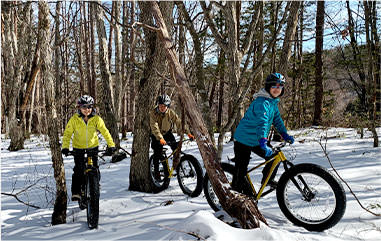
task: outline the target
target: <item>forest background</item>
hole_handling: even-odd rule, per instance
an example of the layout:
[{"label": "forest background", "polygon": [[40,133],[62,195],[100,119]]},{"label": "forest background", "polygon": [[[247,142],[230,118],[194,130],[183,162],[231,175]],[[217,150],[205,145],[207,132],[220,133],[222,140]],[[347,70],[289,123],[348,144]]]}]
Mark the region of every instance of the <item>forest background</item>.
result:
[{"label": "forest background", "polygon": [[[223,147],[222,140],[227,132],[233,132],[252,99],[252,95],[262,87],[265,77],[272,72],[279,72],[285,75],[287,84],[280,105],[283,118],[287,127],[293,129],[314,125],[368,128],[373,132],[374,146],[379,146],[376,127],[380,126],[380,79],[381,57],[379,36],[381,3],[376,1],[281,1],[219,2],[168,1],[158,3],[174,49],[183,68],[194,99],[210,135],[220,133],[215,146],[220,159]],[[60,149],[59,139],[68,120],[76,110],[76,100],[80,95],[89,94],[95,98],[98,112],[105,121],[117,145],[129,130],[134,134],[133,154],[145,152],[145,156],[138,155],[131,160],[130,189],[148,191],[142,184],[140,171],[146,168],[138,158],[148,160],[149,141],[148,112],[154,107],[156,95],[167,93],[174,101],[172,107],[180,114],[184,112],[174,80],[174,73],[165,54],[163,46],[153,27],[158,23],[153,18],[149,3],[136,1],[108,2],[58,1],[54,2],[2,1],[1,6],[1,99],[1,132],[11,139],[9,150],[14,151],[22,149],[24,141],[32,134],[47,134],[50,138],[53,163],[63,165]],[[62,190],[57,186],[58,193]]]}]

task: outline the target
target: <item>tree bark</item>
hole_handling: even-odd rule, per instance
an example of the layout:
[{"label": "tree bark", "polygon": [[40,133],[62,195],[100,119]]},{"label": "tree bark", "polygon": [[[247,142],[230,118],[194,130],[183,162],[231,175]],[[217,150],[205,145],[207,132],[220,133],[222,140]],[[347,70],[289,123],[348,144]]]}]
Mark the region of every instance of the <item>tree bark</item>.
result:
[{"label": "tree bark", "polygon": [[112,97],[113,89],[111,83],[111,73],[109,67],[107,46],[107,42],[105,29],[102,12],[103,10],[100,5],[100,0],[96,3],[90,3],[95,5],[95,14],[97,27],[97,31],[99,43],[99,60],[101,75],[103,90],[103,100],[104,110],[105,116],[103,117],[106,125],[109,130],[112,137],[117,147],[120,145],[119,134],[117,123],[117,119],[115,106],[113,106]]},{"label": "tree bark", "polygon": [[[142,110],[136,113],[134,127],[134,136],[132,148],[133,155],[131,159],[130,178],[130,185],[129,190],[147,192],[151,192],[155,191],[149,172],[150,127],[149,124],[149,112],[154,106],[155,99],[160,87],[161,79],[157,78],[155,71],[163,72],[165,68],[165,58],[162,45],[159,45],[156,34],[149,30],[144,29],[145,42],[147,43],[146,50],[145,64],[143,72],[143,77],[140,81],[139,86],[139,91],[137,99],[136,109]],[[145,25],[153,25],[152,17],[150,10],[150,4],[147,2],[139,2],[139,6],[141,10],[140,18]],[[160,4],[166,12],[166,20],[171,19],[172,7],[170,2],[161,2]]]},{"label": "tree bark", "polygon": [[156,21],[158,28],[157,32],[160,40],[163,43],[165,52],[174,76],[174,84],[179,94],[181,101],[184,105],[185,111],[190,123],[191,128],[195,131],[196,140],[202,156],[208,174],[211,178],[211,182],[216,193],[224,209],[233,217],[237,218],[243,228],[254,228],[259,227],[260,221],[266,223],[266,221],[259,211],[255,202],[251,199],[246,198],[246,196],[242,194],[238,194],[230,190],[230,185],[220,165],[216,160],[217,156],[200,111],[195,107],[197,105],[187,82],[185,73],[179,62],[178,58],[175,51],[159,8],[156,2],[149,2],[151,9],[151,11]]},{"label": "tree bark", "polygon": [[[26,4],[23,9],[22,14],[18,15],[16,8],[12,6],[15,2],[3,2],[2,5],[2,56],[4,67],[4,80],[6,92],[6,123],[9,136],[11,140],[8,150],[12,151],[16,151],[24,148],[24,129],[22,125],[24,123],[20,119],[21,117],[18,113],[18,100],[21,89],[22,75],[24,74],[25,50],[28,46],[27,39],[24,37],[25,31],[28,24],[29,12],[31,6],[31,2]],[[25,22],[19,21],[20,17],[27,20]]]},{"label": "tree bark", "polygon": [[55,95],[54,80],[51,63],[52,63],[52,49],[50,45],[50,36],[49,7],[46,1],[39,1],[39,35],[41,46],[41,74],[43,83],[45,87],[45,107],[47,116],[49,141],[56,184],[56,198],[54,206],[54,210],[52,216],[52,225],[54,225],[66,223],[67,195],[65,177],[65,172],[63,160],[60,150],[60,145],[58,131],[58,122],[60,121],[57,116]]},{"label": "tree bark", "polygon": [[[277,72],[281,72],[286,78],[286,80],[288,76],[287,72],[289,67],[288,63],[291,55],[291,48],[293,41],[294,43],[296,29],[298,21],[298,12],[300,7],[301,1],[292,1],[290,8],[290,10],[287,23],[286,31],[283,43],[282,52],[280,57],[279,66],[277,70]],[[319,2],[318,5],[319,7]]]},{"label": "tree bark", "polygon": [[322,59],[323,49],[324,22],[325,6],[325,1],[317,1],[316,29],[315,60],[315,91],[314,112],[313,125],[321,125],[322,121],[323,93],[324,95],[323,88],[323,63]]},{"label": "tree bark", "polygon": [[379,107],[377,107],[377,103],[380,97],[380,79],[381,57],[379,41],[379,36],[377,33],[376,22],[377,18],[376,7],[376,3],[369,1],[364,1],[365,23],[365,29],[367,46],[368,54],[368,75],[370,102],[371,106],[369,112],[370,125],[370,129],[373,135],[373,147],[379,147],[378,135],[376,129],[379,121],[377,112],[380,112]]}]

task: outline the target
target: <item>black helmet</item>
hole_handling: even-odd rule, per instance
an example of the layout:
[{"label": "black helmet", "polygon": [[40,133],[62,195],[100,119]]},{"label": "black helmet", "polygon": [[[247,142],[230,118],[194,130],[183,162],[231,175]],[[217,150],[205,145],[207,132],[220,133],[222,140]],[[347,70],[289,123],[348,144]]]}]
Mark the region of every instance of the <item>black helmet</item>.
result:
[{"label": "black helmet", "polygon": [[170,97],[168,95],[164,94],[162,95],[157,97],[156,103],[157,105],[159,104],[163,104],[167,106],[168,107],[170,107],[171,101]]},{"label": "black helmet", "polygon": [[[275,85],[278,84],[284,85],[285,83],[285,79],[283,75],[279,73],[270,73],[272,74],[268,75],[265,81],[265,89],[269,94],[270,92],[270,88]],[[283,87],[281,94],[280,93],[279,97],[283,95],[284,93],[284,89]]]},{"label": "black helmet", "polygon": [[93,97],[92,97],[88,95],[84,95],[82,96],[78,99],[77,103],[79,107],[84,106],[90,106],[94,105],[94,101]]}]

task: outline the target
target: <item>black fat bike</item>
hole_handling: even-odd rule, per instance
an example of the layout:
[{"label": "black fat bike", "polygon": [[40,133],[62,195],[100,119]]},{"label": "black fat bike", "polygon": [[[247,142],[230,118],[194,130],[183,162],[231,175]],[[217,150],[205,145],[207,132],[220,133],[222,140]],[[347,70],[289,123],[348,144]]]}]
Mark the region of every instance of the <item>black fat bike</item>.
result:
[{"label": "black fat bike", "polygon": [[[96,155],[101,152],[104,152],[104,155],[109,155],[103,150],[85,149],[81,149],[81,154],[84,153],[84,161],[85,165],[84,170],[84,183],[81,184],[81,197],[79,201],[78,200],[79,208],[82,210],[86,209],[87,213],[87,223],[89,228],[93,229],[98,227],[99,217],[99,209],[100,187],[99,183],[100,179],[100,173],[99,168],[94,165],[92,157]],[[76,151],[70,151],[69,154],[74,156],[76,155]]]},{"label": "black fat bike", "polygon": [[[295,165],[287,159],[281,149],[286,145],[286,141],[273,149],[275,153],[271,159],[260,164],[248,170],[242,192],[257,201],[262,197],[276,190],[276,195],[278,204],[282,212],[290,221],[296,225],[301,226],[311,231],[323,231],[332,227],[337,224],[345,213],[346,205],[346,198],[344,189],[338,180],[324,168],[318,165],[309,163],[304,163]],[[272,161],[274,161],[268,174],[264,182],[257,193],[249,175],[252,171]],[[212,187],[207,174],[205,174],[203,183],[204,193],[209,204],[215,212],[222,209],[218,199]],[[283,163],[284,171],[276,185],[271,185],[267,191],[264,191],[276,166],[281,162]],[[221,163],[222,168],[231,183],[235,167],[229,163]],[[234,160],[235,162],[240,160]]]},{"label": "black fat bike", "polygon": [[[168,188],[170,181],[171,177],[177,176],[178,183],[183,193],[191,197],[197,197],[202,192],[203,178],[203,173],[202,168],[200,164],[197,159],[193,156],[185,153],[179,150],[180,144],[170,155],[165,154],[168,148],[163,148],[162,158],[160,160],[154,161],[154,157],[155,156],[151,155],[149,160],[150,166],[149,170],[152,181],[154,185],[154,192],[159,192],[163,190]],[[174,156],[177,151],[180,151],[180,158],[178,163],[172,162],[172,167],[170,167],[169,160]],[[185,142],[190,140],[184,140]],[[166,144],[172,144],[171,142]]]}]

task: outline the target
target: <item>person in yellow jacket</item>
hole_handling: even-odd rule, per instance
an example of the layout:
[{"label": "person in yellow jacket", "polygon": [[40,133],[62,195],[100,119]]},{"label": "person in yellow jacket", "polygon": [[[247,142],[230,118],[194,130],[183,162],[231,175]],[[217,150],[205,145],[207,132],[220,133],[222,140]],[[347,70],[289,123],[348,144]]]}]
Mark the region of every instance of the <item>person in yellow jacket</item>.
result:
[{"label": "person in yellow jacket", "polygon": [[[171,100],[169,96],[165,94],[158,96],[156,103],[158,105],[150,112],[151,146],[154,152],[154,163],[158,163],[162,156],[163,145],[165,145],[170,141],[170,146],[173,151],[178,147],[174,136],[172,132],[174,125],[176,125],[177,130],[181,130],[181,120],[175,112],[170,108]],[[194,139],[194,136],[190,132],[186,125],[185,127],[185,131],[190,139]]]},{"label": "person in yellow jacket", "polygon": [[102,118],[98,115],[96,113],[94,106],[94,99],[88,95],[82,95],[77,102],[78,112],[71,117],[66,126],[63,136],[62,152],[66,157],[69,153],[69,149],[71,138],[74,155],[74,160],[75,164],[73,170],[71,192],[72,190],[72,201],[76,201],[80,199],[80,195],[81,185],[84,181],[84,150],[94,151],[94,156],[92,156],[94,166],[98,168],[98,164],[97,160],[98,158],[97,154],[99,143],[97,134],[97,130],[102,134],[106,141],[108,146],[107,151],[110,154],[116,150],[113,140]]}]

